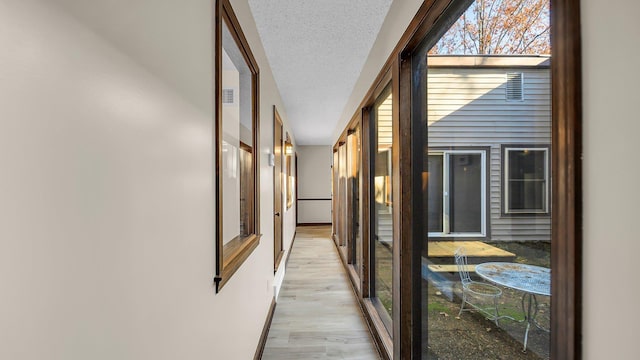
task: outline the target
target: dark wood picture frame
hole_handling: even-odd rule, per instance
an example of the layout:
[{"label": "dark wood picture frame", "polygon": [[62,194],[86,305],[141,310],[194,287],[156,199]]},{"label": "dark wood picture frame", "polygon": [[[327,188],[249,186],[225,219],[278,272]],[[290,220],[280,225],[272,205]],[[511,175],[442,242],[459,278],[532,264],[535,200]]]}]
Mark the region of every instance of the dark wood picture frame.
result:
[{"label": "dark wood picture frame", "polygon": [[223,113],[222,104],[222,61],[223,49],[222,38],[223,26],[226,25],[251,72],[252,83],[251,87],[252,99],[251,107],[252,115],[252,133],[253,149],[259,149],[259,68],[241,28],[238,20],[228,0],[216,0],[215,5],[214,36],[215,40],[214,59],[214,99],[215,103],[214,124],[214,144],[216,213],[216,265],[214,281],[216,292],[220,291],[251,253],[258,245],[260,240],[259,203],[259,151],[251,151],[253,178],[253,213],[249,215],[249,223],[254,231],[228,256],[224,256],[223,226],[224,206],[222,198],[222,132]]}]

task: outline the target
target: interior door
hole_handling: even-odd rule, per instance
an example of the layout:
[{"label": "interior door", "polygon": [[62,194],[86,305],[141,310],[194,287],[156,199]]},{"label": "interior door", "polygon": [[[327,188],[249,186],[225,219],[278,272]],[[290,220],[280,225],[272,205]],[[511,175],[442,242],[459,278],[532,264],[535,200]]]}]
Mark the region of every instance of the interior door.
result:
[{"label": "interior door", "polygon": [[276,271],[278,267],[283,254],[283,238],[282,233],[283,225],[283,205],[283,183],[284,179],[283,172],[283,128],[282,121],[274,105],[274,139],[273,150],[275,159],[274,164],[274,271]]}]

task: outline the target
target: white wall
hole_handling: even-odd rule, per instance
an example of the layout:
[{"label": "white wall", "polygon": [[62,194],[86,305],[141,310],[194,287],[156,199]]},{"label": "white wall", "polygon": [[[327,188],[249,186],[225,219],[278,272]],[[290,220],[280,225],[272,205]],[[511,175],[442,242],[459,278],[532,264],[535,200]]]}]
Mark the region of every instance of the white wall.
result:
[{"label": "white wall", "polygon": [[[331,223],[331,182],[332,146],[300,146],[297,148],[298,154],[299,177],[298,190],[298,223]],[[304,200],[306,199],[329,199],[327,200]]]},{"label": "white wall", "polygon": [[638,64],[640,50],[637,45],[640,34],[637,15],[640,11],[639,3],[632,0],[601,1],[597,0],[582,0],[583,69],[584,157],[584,328],[584,359],[636,359],[638,352],[636,343],[640,316],[636,310],[638,302],[638,255],[640,251],[640,235],[635,225],[638,221],[640,198],[638,187],[640,175],[636,145],[640,129],[638,110],[640,71]]},{"label": "white wall", "polygon": [[263,235],[261,244],[218,295],[213,288],[215,244],[212,138],[212,2],[208,0],[179,1],[115,0],[107,2],[12,0],[0,0],[0,141],[0,278],[3,293],[0,297],[0,359],[252,359],[273,294],[273,205],[272,174],[266,156],[272,145],[272,105],[277,104],[286,123],[286,116],[245,0],[232,1],[261,69],[261,228]]}]

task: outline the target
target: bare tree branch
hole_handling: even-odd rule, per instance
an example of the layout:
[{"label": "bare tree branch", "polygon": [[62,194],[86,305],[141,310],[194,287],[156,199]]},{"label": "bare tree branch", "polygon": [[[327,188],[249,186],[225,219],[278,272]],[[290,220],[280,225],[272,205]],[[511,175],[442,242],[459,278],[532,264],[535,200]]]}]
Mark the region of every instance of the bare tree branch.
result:
[{"label": "bare tree branch", "polygon": [[550,53],[549,14],[549,0],[476,0],[463,15],[440,40],[429,53],[452,54],[520,54]]}]

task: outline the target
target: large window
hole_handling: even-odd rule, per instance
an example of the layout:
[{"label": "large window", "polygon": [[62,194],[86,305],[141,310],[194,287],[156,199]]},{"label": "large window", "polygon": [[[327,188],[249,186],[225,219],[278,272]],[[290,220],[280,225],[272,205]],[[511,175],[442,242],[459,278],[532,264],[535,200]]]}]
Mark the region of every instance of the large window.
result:
[{"label": "large window", "polygon": [[216,101],[215,130],[216,191],[217,205],[216,209],[217,223],[216,249],[217,254],[215,283],[218,292],[258,244],[260,235],[257,210],[259,201],[257,182],[258,174],[257,154],[258,124],[257,106],[258,102],[258,67],[228,0],[219,0],[216,4],[216,15],[220,20],[216,29],[215,86]]},{"label": "large window", "polygon": [[504,159],[503,163],[504,169],[504,189],[503,194],[505,214],[523,214],[540,213],[544,214],[548,213],[548,190],[549,186],[548,175],[548,148],[530,147],[504,147],[503,155]]},{"label": "large window", "polygon": [[361,231],[360,226],[361,221],[360,216],[360,161],[361,155],[360,132],[360,125],[358,122],[353,129],[349,131],[347,138],[347,157],[348,179],[349,218],[347,220],[349,225],[348,246],[349,244],[348,257],[348,261],[353,267],[356,273],[359,274],[360,259],[362,255]]},{"label": "large window", "polygon": [[[362,242],[363,276],[361,280],[361,300],[367,320],[385,359],[580,359],[580,304],[581,180],[580,57],[578,1],[511,0],[436,0],[424,3],[361,103],[363,136],[362,157]],[[333,195],[341,197],[336,180]],[[393,88],[382,90],[392,79]],[[346,128],[339,142],[348,137]],[[334,221],[348,221],[337,216]]]},{"label": "large window", "polygon": [[371,280],[372,298],[380,316],[388,331],[392,333],[391,325],[393,304],[393,234],[394,226],[393,215],[392,178],[393,126],[393,99],[390,84],[378,97],[373,107],[372,114],[372,125],[374,139],[373,143],[374,149],[372,196],[371,202],[372,239],[371,252],[372,250],[373,271]]},{"label": "large window", "polygon": [[[537,215],[548,211],[548,148],[539,146],[513,146],[504,144],[551,144],[551,86],[549,20],[549,5],[547,0],[521,0],[516,7],[508,0],[473,1],[466,11],[459,11],[446,32],[426,46],[425,81],[427,128],[422,134],[428,145],[427,228],[422,257],[422,328],[426,346],[422,358],[490,359],[497,358],[518,359],[549,358],[551,353],[550,338],[552,222],[550,218]],[[462,341],[450,342],[451,332],[466,338]],[[526,19],[527,25],[504,20],[516,18]]]},{"label": "large window", "polygon": [[346,254],[346,246],[348,239],[348,229],[349,225],[348,221],[349,217],[347,205],[348,204],[347,171],[347,147],[345,142],[341,142],[338,151],[338,156],[339,160],[337,165],[338,169],[339,179],[339,216],[340,225],[339,229],[338,240],[339,249],[343,252],[343,255]]}]

